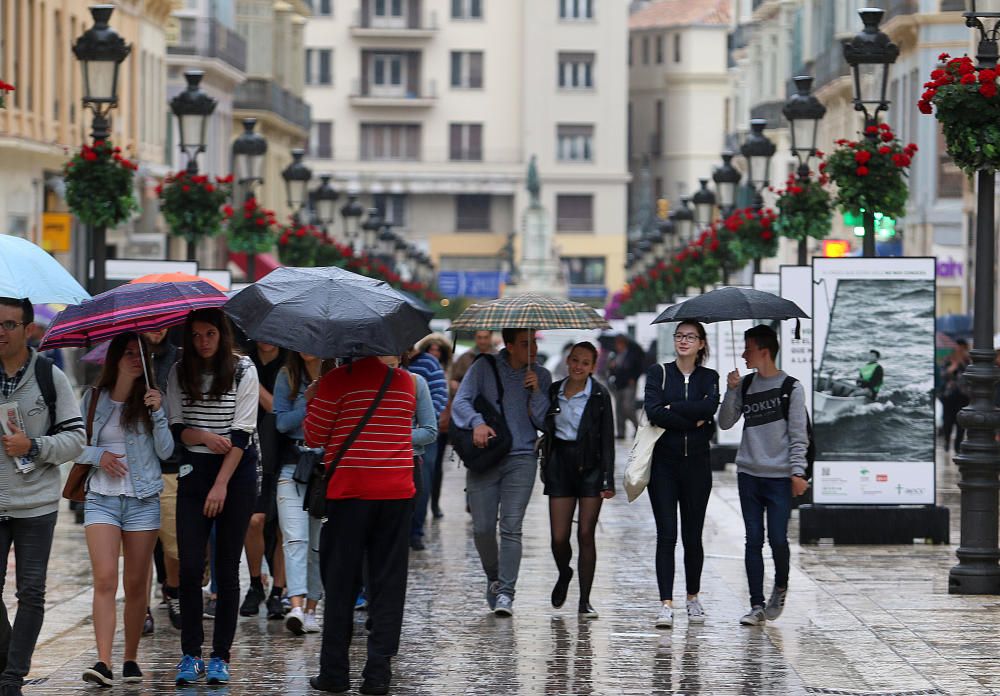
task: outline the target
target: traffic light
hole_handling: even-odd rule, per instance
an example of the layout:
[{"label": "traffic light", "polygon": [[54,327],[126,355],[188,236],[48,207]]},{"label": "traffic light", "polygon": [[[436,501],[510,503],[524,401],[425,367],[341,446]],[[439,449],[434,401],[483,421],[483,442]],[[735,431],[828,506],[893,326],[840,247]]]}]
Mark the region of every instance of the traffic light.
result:
[{"label": "traffic light", "polygon": [[668,218],[669,212],[669,201],[664,198],[659,198],[656,203],[657,216],[660,220],[664,220]]}]

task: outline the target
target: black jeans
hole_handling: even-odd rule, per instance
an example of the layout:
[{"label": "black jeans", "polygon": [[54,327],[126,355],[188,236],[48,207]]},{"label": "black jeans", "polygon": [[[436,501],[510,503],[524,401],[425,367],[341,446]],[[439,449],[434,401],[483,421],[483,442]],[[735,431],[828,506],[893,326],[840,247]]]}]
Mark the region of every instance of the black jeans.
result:
[{"label": "black jeans", "polygon": [[327,500],[327,519],[323,526],[320,542],[320,564],[326,598],[320,664],[321,676],[343,683],[349,678],[349,650],[354,626],[354,606],[360,585],[362,562],[367,558],[370,631],[367,646],[367,660],[362,677],[388,681],[391,676],[390,659],[398,652],[407,584],[409,536],[414,504],[412,499],[390,500]]},{"label": "black jeans", "polygon": [[43,621],[47,567],[58,513],[53,512],[42,516],[23,518],[10,518],[0,522],[0,595],[5,585],[10,547],[14,546],[18,611],[12,628],[10,624],[5,604],[0,596],[0,685],[14,685],[20,687],[29,671],[32,656]]},{"label": "black jeans", "polygon": [[185,655],[200,656],[204,640],[202,586],[206,547],[214,524],[216,536],[214,571],[218,594],[211,656],[228,661],[237,623],[240,594],[239,567],[249,521],[256,500],[256,456],[252,448],[246,453],[230,479],[222,512],[214,518],[205,518],[203,511],[206,498],[214,483],[223,459],[222,455],[183,452],[181,464],[192,464],[192,472],[178,477],[177,512],[177,530],[180,570],[179,596],[182,622],[181,635],[182,650]]},{"label": "black jeans", "polygon": [[700,456],[691,456],[685,459],[667,460],[654,458],[648,490],[657,530],[656,560],[657,580],[661,601],[672,600],[675,569],[674,552],[678,535],[677,510],[680,509],[680,525],[684,554],[686,593],[693,595],[700,591],[700,582],[704,559],[702,536],[705,516],[712,486],[712,477],[709,454]]},{"label": "black jeans", "polygon": [[778,478],[765,478],[743,473],[738,473],[738,488],[746,532],[745,563],[748,580],[751,607],[764,605],[765,601],[763,589],[764,563],[762,552],[765,536],[765,515],[767,537],[772,553],[775,569],[775,586],[784,588],[788,586],[790,563],[790,551],[787,536],[787,530],[791,509],[791,481],[790,477]]}]

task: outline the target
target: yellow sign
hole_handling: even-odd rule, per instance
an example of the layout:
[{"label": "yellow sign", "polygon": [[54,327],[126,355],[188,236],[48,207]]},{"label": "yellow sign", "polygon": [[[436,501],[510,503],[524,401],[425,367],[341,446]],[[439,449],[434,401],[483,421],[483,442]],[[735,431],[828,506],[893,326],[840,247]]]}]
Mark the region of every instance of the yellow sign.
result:
[{"label": "yellow sign", "polygon": [[71,243],[72,215],[68,213],[44,212],[42,216],[42,248],[51,253],[61,253],[70,251]]}]

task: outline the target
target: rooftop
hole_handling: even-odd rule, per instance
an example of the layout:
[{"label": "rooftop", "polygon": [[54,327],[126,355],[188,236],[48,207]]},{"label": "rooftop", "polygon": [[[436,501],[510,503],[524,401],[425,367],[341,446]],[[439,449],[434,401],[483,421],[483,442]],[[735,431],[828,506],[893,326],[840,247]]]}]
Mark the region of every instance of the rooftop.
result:
[{"label": "rooftop", "polygon": [[729,26],[731,19],[730,1],[726,0],[655,0],[630,16],[629,23],[629,30],[639,30],[692,25],[718,25]]}]

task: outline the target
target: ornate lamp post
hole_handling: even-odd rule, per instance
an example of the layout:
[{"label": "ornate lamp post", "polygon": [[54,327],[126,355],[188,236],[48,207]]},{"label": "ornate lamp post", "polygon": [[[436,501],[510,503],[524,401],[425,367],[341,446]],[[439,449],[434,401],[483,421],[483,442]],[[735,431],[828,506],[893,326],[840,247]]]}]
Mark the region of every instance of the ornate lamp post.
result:
[{"label": "ornate lamp post", "polygon": [[287,203],[292,212],[292,216],[295,224],[299,224],[299,213],[308,200],[308,184],[312,177],[312,170],[302,162],[305,153],[304,149],[296,148],[291,151],[293,160],[282,172],[286,187]]},{"label": "ornate lamp post", "polygon": [[[878,114],[889,109],[887,94],[890,67],[896,60],[899,54],[898,46],[890,41],[888,36],[878,28],[884,13],[883,9],[865,8],[858,11],[864,25],[863,30],[852,39],[843,43],[844,58],[852,70],[854,86],[854,109],[864,114],[864,132],[867,138],[876,139],[877,133],[868,133],[869,126],[878,126]],[[875,257],[875,211],[864,210],[863,217],[865,233],[863,243],[863,256]]]},{"label": "ornate lamp post", "polygon": [[[994,434],[1000,427],[1000,414],[994,405],[994,392],[1000,373],[994,363],[995,245],[994,172],[980,169],[977,173],[977,202],[975,251],[974,348],[971,352],[972,364],[965,370],[964,377],[971,390],[971,403],[959,413],[958,421],[968,432],[954,460],[960,470],[961,510],[961,539],[957,554],[959,562],[949,573],[949,592],[955,594],[1000,594],[1000,549],[998,545],[998,463],[1000,452]],[[998,56],[998,31],[1000,27],[1000,3],[996,0],[971,0],[969,12],[965,13],[966,25],[979,31],[977,58],[981,68],[995,68]]]},{"label": "ornate lamp post", "polygon": [[360,219],[364,213],[364,209],[358,201],[358,196],[355,194],[348,194],[348,201],[341,207],[340,212],[343,219],[343,230],[344,240],[346,244],[351,245],[355,252],[359,254],[363,251],[359,233]]},{"label": "ornate lamp post", "polygon": [[717,191],[719,204],[723,217],[730,215],[736,204],[737,189],[742,177],[741,173],[731,163],[735,153],[728,151],[721,153],[723,164],[715,169],[712,176]]},{"label": "ornate lamp post", "polygon": [[702,229],[707,227],[711,224],[716,200],[716,196],[708,187],[708,178],[699,179],[700,186],[699,190],[694,193],[691,199],[694,205],[694,219],[697,226]]},{"label": "ornate lamp post", "polygon": [[384,220],[382,228],[377,237],[377,255],[384,264],[388,267],[394,267],[394,254],[397,240],[397,236],[392,228],[394,223],[390,220]]},{"label": "ornate lamp post", "polygon": [[338,193],[330,183],[332,176],[328,174],[324,174],[320,176],[321,185],[311,193],[315,204],[316,213],[323,230],[324,238],[328,238],[329,227],[333,224],[336,216],[336,201],[338,197]]},{"label": "ornate lamp post", "polygon": [[[115,5],[103,4],[89,7],[95,24],[78,37],[72,48],[74,55],[81,64],[83,80],[83,104],[93,112],[91,136],[95,142],[106,140],[110,134],[110,112],[117,104],[119,66],[129,55],[132,47],[108,24]],[[93,294],[104,292],[106,284],[106,228],[102,225],[88,228],[94,271],[88,290]]]},{"label": "ornate lamp post", "polygon": [[748,176],[748,182],[754,193],[753,206],[755,210],[760,210],[763,206],[763,191],[769,184],[769,172],[771,159],[775,153],[777,146],[763,133],[768,123],[763,119],[752,119],[750,122],[751,132],[741,147],[740,152],[747,162]]},{"label": "ornate lamp post", "polygon": [[[801,180],[808,179],[810,171],[809,161],[815,156],[818,124],[826,112],[826,108],[811,92],[813,78],[809,76],[796,76],[794,80],[796,87],[796,93],[790,96],[783,108],[783,114],[790,124],[791,140],[791,149],[798,161],[797,177]],[[808,261],[807,239],[803,238],[798,243],[798,265],[807,265]]]},{"label": "ornate lamp post", "polygon": [[378,209],[373,207],[368,209],[367,218],[361,225],[363,236],[362,241],[363,253],[370,255],[376,254],[376,245],[379,240],[379,233],[383,226],[383,221]]},{"label": "ornate lamp post", "polygon": [[680,245],[687,244],[693,238],[695,216],[689,205],[691,199],[688,196],[681,198],[681,206],[671,213],[674,223],[676,232],[676,236]]},{"label": "ornate lamp post", "polygon": [[[267,149],[267,142],[265,137],[253,131],[256,123],[256,118],[243,118],[244,132],[235,139],[232,145],[232,154],[234,175],[240,188],[244,193],[244,201],[253,198],[253,187],[258,183],[263,184],[263,168],[264,160]],[[255,253],[247,253],[247,277],[251,283],[255,280]]]}]

